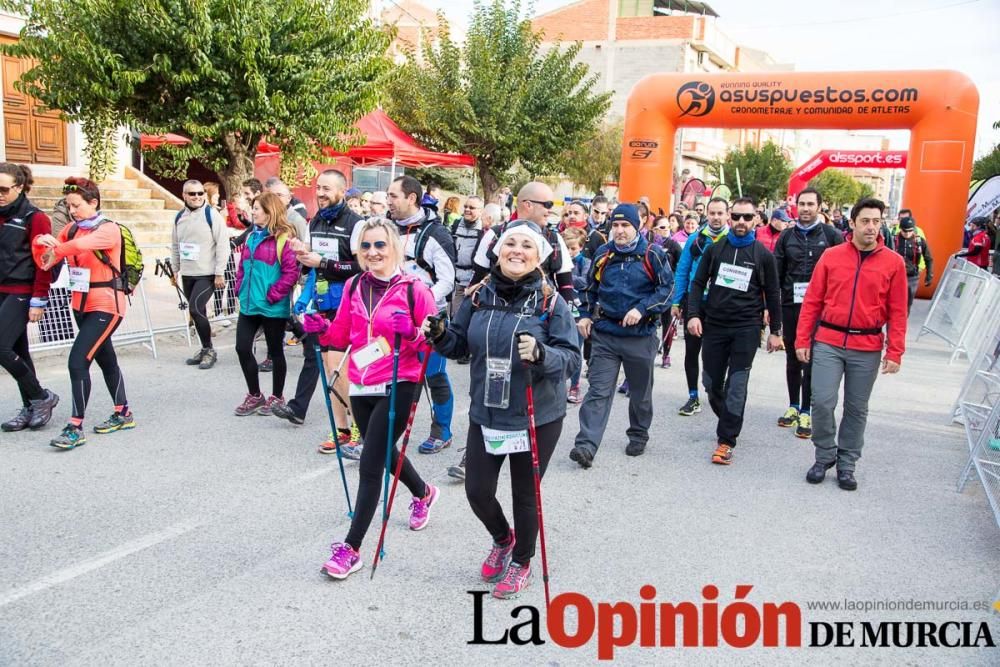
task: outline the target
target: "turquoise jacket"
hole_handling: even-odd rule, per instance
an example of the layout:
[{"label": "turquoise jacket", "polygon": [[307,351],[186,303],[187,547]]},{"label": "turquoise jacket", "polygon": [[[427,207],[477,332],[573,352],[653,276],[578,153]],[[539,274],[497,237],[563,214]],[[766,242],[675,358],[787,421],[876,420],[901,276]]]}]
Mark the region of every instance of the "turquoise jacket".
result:
[{"label": "turquoise jacket", "polygon": [[239,296],[241,314],[287,319],[290,314],[291,299],[290,294],[299,276],[299,271],[294,252],[284,237],[279,241],[261,228],[248,235],[241,257],[237,272],[236,289]]}]

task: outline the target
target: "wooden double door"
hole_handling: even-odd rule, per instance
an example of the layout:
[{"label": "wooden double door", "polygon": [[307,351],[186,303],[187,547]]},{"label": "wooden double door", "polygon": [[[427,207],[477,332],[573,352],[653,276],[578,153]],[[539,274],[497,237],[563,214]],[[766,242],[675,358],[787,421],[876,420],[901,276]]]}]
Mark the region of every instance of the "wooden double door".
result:
[{"label": "wooden double door", "polygon": [[[3,55],[2,59],[3,111],[6,160],[12,162],[57,165],[67,165],[67,149],[66,126],[57,111],[46,111],[35,98],[15,89],[14,85],[33,65],[30,61]],[[15,41],[11,38],[0,38],[0,41]]]}]

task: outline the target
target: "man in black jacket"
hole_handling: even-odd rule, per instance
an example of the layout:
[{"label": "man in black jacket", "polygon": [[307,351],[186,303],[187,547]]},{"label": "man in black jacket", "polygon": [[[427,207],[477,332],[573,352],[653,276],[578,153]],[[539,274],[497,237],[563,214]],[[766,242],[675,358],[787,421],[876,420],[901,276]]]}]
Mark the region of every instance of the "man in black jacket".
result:
[{"label": "man in black jacket", "polygon": [[795,427],[795,436],[808,440],[812,436],[811,413],[811,364],[799,362],[794,351],[794,342],[799,314],[806,290],[816,265],[824,251],[843,242],[843,235],[833,227],[820,221],[817,214],[823,202],[821,194],[813,188],[807,188],[797,194],[798,221],[784,230],[776,243],[774,252],[781,291],[782,320],[784,324],[786,359],[786,381],[789,398],[789,408],[777,421],[778,426],[784,428]]},{"label": "man in black jacket", "polygon": [[[327,282],[327,290],[321,308],[321,314],[331,321],[339,305],[344,285],[348,278],[360,272],[360,267],[352,250],[351,240],[356,224],[363,219],[347,207],[345,197],[347,182],[344,174],[334,168],[321,172],[316,183],[317,214],[309,223],[309,245],[298,239],[290,241],[305,274],[315,267],[318,281]],[[305,335],[302,341],[304,361],[297,383],[295,398],[282,405],[278,405],[271,411],[275,416],[302,425],[318,380],[320,370],[316,362],[315,346],[319,344],[317,333]],[[342,428],[348,424],[346,412],[336,400],[334,404],[338,425]],[[342,353],[330,352],[326,362],[335,367],[340,363]],[[361,454],[352,450],[345,453],[352,458]],[[343,433],[338,436],[346,442],[348,435]]]},{"label": "man in black jacket", "polygon": [[764,309],[770,313],[770,335],[767,342],[768,353],[781,349],[782,325],[778,282],[774,256],[756,239],[753,229],[755,206],[751,198],[738,198],[730,209],[731,231],[726,237],[710,246],[701,260],[691,288],[691,294],[702,294],[709,288],[707,300],[689,299],[688,333],[702,338],[703,382],[712,408],[718,419],[717,433],[718,445],[712,456],[713,463],[729,466],[743,422],[750,370],[758,347]]},{"label": "man in black jacket", "polygon": [[926,269],[924,285],[929,287],[933,280],[933,261],[928,244],[917,234],[915,220],[911,217],[901,217],[898,232],[894,240],[894,250],[903,257],[905,266],[908,286],[907,314],[909,314],[919,282],[919,274],[922,269]]}]

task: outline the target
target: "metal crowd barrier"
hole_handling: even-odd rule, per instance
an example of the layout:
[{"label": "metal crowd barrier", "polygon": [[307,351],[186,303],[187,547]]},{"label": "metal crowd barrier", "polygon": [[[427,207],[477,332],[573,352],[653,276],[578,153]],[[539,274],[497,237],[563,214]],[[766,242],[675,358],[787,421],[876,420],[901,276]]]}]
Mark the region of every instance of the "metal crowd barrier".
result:
[{"label": "metal crowd barrier", "polygon": [[[78,331],[76,323],[71,311],[71,291],[57,282],[49,291],[49,301],[42,320],[37,323],[29,323],[27,328],[30,350],[35,351],[48,350],[71,347]],[[141,344],[152,352],[154,359],[157,355],[156,343],[145,290],[145,276],[131,297],[124,318],[112,338],[115,345]],[[68,275],[68,271],[63,271],[61,278]]]},{"label": "metal crowd barrier", "polygon": [[1000,307],[1000,278],[960,258],[952,258],[948,263],[934,296],[926,318],[917,336],[917,340],[925,334],[932,334],[944,340],[953,350],[948,363],[953,363],[962,353],[971,360],[982,341],[982,335],[990,333],[984,328],[995,318]]}]

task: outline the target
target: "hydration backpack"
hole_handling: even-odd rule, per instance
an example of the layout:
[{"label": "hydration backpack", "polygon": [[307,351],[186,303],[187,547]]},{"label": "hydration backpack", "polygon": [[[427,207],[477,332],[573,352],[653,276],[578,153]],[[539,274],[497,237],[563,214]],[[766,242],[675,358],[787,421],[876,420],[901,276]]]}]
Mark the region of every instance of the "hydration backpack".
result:
[{"label": "hydration backpack", "polygon": [[[121,235],[120,271],[116,269],[107,253],[101,249],[93,251],[100,261],[111,269],[114,279],[109,283],[92,283],[91,287],[110,287],[122,291],[129,296],[133,294],[141,279],[144,268],[142,254],[130,229],[124,225],[110,220],[102,220],[94,229],[105,223],[111,223],[117,226]],[[72,240],[78,231],[78,225],[74,222],[68,233],[68,239]]]}]

